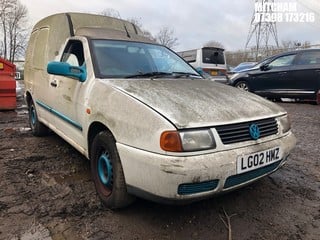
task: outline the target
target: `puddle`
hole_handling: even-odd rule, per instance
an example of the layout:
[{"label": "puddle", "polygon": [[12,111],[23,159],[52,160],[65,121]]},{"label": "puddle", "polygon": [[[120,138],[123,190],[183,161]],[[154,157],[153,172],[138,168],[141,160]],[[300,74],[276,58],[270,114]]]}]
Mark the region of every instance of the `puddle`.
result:
[{"label": "puddle", "polygon": [[21,132],[26,132],[31,131],[31,128],[29,127],[22,127],[18,128],[18,131]]},{"label": "puddle", "polygon": [[68,184],[80,181],[88,181],[91,179],[91,175],[90,170],[86,171],[83,171],[71,174],[61,173],[52,173],[48,174],[46,173],[42,174],[42,179],[50,185],[61,184]]},{"label": "puddle", "polygon": [[11,128],[7,128],[3,129],[4,132],[8,134],[9,132],[9,134],[12,133],[10,134],[17,132],[23,133],[31,131],[31,128],[29,127],[15,127]]},{"label": "puddle", "polygon": [[22,105],[17,106],[16,111],[16,112],[18,116],[27,115],[28,113],[28,109],[27,105],[24,104]]}]

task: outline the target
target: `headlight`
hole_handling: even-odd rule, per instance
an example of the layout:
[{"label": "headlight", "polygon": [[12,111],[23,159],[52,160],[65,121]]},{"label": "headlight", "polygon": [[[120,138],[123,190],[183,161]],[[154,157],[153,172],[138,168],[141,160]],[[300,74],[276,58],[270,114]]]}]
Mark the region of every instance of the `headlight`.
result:
[{"label": "headlight", "polygon": [[167,131],[162,133],[160,140],[160,145],[163,150],[173,152],[180,152],[187,151],[185,152],[193,151],[197,151],[211,149],[215,148],[216,144],[212,133],[210,129],[202,130],[182,131],[181,132],[175,131]]},{"label": "headlight", "polygon": [[288,132],[291,128],[291,123],[288,115],[284,115],[286,116],[283,116],[279,118],[280,124],[282,128],[282,133],[284,133]]},{"label": "headlight", "polygon": [[180,132],[181,141],[182,143],[182,147],[184,151],[191,151],[202,150],[211,149],[216,147],[213,136],[210,130],[200,130],[198,131],[192,131]]}]

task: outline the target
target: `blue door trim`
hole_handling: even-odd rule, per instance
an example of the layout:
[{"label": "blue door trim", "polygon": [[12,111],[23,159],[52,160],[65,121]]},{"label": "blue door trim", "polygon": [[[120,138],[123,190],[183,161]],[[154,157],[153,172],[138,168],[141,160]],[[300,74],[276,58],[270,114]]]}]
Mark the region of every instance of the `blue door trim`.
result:
[{"label": "blue door trim", "polygon": [[58,117],[66,122],[70,124],[76,128],[81,131],[83,130],[82,126],[78,123],[74,121],[68,117],[61,113],[57,111],[51,107],[42,102],[38,100],[36,100],[36,103],[41,107]]}]

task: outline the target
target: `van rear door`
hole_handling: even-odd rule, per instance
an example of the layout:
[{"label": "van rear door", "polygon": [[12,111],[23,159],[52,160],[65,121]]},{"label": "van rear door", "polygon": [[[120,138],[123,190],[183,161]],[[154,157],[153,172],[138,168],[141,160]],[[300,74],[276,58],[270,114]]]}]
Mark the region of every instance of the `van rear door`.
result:
[{"label": "van rear door", "polygon": [[212,76],[224,76],[226,73],[226,65],[224,53],[224,49],[218,48],[208,47],[207,47],[202,48],[201,56],[202,54],[201,61],[202,61],[201,68]]},{"label": "van rear door", "polygon": [[28,50],[31,51],[32,57],[28,57],[29,64],[32,68],[27,69],[28,80],[31,83],[27,85],[33,88],[27,90],[33,93],[33,100],[36,106],[37,114],[40,120],[47,125],[54,123],[54,119],[48,110],[49,106],[54,102],[54,89],[50,86],[50,82],[46,74],[48,46],[47,44],[50,30],[49,28],[42,28],[35,31],[31,34],[30,41],[35,44],[31,44],[33,48]]}]

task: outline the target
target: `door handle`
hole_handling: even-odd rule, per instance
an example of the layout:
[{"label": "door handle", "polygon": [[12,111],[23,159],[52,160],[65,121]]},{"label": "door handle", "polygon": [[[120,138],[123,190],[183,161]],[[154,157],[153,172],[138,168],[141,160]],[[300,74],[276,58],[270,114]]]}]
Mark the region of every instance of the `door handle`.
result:
[{"label": "door handle", "polygon": [[49,84],[53,87],[57,87],[57,82],[55,81],[53,81]]},{"label": "door handle", "polygon": [[287,72],[280,72],[277,74],[283,74],[281,75],[286,74],[287,74]]}]

